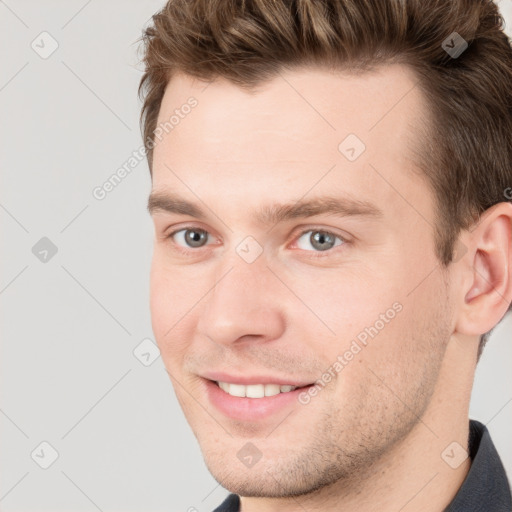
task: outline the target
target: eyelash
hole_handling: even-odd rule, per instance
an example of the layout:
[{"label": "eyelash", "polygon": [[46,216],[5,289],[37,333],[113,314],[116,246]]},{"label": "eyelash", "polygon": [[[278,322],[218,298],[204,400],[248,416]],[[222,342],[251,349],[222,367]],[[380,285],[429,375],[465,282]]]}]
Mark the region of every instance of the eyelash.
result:
[{"label": "eyelash", "polygon": [[[330,235],[341,240],[342,243],[332,248],[325,251],[307,251],[302,249],[298,249],[311,254],[308,256],[315,258],[320,258],[332,255],[336,248],[341,248],[350,242],[348,240],[337,234],[327,230],[316,227],[310,227],[302,231],[295,237],[295,241],[299,239],[305,234],[309,232],[319,232]],[[177,233],[182,231],[193,230],[202,231],[208,234],[211,234],[209,232],[195,226],[185,226],[173,231],[164,237],[165,239],[169,239],[174,246],[181,254],[188,255],[193,253],[197,253],[199,249],[206,247],[204,246],[197,249],[188,249],[188,250],[172,241],[172,237]]]}]

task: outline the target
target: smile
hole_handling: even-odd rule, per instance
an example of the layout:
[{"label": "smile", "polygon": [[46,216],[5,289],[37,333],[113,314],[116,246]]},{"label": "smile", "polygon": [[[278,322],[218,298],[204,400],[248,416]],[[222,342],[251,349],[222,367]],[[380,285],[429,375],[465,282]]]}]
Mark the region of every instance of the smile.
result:
[{"label": "smile", "polygon": [[[312,385],[302,385],[302,383],[286,384],[286,380],[281,383],[272,382],[271,377],[267,380],[262,378],[259,384],[255,378],[251,383],[242,384],[235,379],[229,383],[224,380],[219,380],[219,375],[215,380],[202,378],[202,381],[207,399],[210,404],[227,418],[239,421],[257,422],[269,419],[278,414],[286,414],[286,410],[290,410],[302,407],[297,396]],[[247,376],[246,380],[250,380]]]}]

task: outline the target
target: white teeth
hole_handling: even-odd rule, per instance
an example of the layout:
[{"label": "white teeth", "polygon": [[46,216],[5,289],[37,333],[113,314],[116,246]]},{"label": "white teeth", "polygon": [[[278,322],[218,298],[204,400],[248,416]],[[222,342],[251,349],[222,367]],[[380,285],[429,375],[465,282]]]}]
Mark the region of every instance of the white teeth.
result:
[{"label": "white teeth", "polygon": [[240,397],[245,397],[246,395],[246,386],[237,384],[229,384],[228,393],[233,396]]},{"label": "white teeth", "polygon": [[229,384],[224,382],[218,382],[219,387],[224,391],[227,392],[229,391]]},{"label": "white teeth", "polygon": [[[265,396],[273,396],[279,394],[281,391],[280,386],[276,384],[266,384],[265,387],[264,392]],[[293,386],[289,386],[291,390],[291,388]]]},{"label": "white teeth", "polygon": [[249,385],[245,386],[245,396],[251,398],[261,398],[265,396],[265,386],[261,384],[257,384],[255,385]]},{"label": "white teeth", "polygon": [[273,396],[281,393],[285,393],[296,389],[296,386],[289,385],[267,384],[258,384],[246,385],[221,382],[217,382],[220,388],[227,393],[233,396],[238,397],[261,398],[267,396]]}]

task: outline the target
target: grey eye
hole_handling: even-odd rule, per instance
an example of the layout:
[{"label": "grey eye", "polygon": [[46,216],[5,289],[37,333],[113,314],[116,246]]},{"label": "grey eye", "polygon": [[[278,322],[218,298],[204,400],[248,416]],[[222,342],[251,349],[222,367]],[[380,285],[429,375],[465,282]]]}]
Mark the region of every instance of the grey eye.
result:
[{"label": "grey eye", "polygon": [[201,247],[207,243],[208,239],[208,232],[200,229],[195,228],[193,229],[189,228],[185,228],[174,233],[173,236],[178,244],[183,246],[186,248],[196,248]]},{"label": "grey eye", "polygon": [[[338,245],[341,245],[342,241],[340,237],[326,231],[316,230],[310,230],[305,232],[299,237],[297,245],[300,249],[309,250],[311,246],[316,251],[326,251]],[[338,239],[339,243],[335,243]],[[310,247],[308,247],[309,243]]]}]

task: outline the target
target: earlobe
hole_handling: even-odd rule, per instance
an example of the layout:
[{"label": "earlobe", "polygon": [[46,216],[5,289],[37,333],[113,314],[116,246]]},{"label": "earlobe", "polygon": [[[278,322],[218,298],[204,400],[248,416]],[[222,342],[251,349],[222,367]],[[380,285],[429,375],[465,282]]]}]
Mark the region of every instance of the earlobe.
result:
[{"label": "earlobe", "polygon": [[476,229],[472,231],[468,239],[469,255],[473,255],[468,268],[463,271],[467,274],[463,281],[470,283],[465,295],[457,323],[456,330],[461,333],[471,335],[480,335],[492,329],[503,317],[507,311],[512,300],[512,203],[500,203],[487,210],[481,218]]}]

